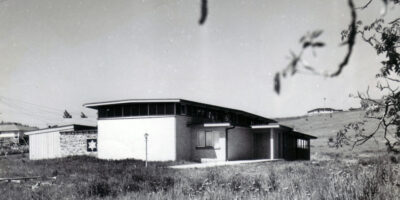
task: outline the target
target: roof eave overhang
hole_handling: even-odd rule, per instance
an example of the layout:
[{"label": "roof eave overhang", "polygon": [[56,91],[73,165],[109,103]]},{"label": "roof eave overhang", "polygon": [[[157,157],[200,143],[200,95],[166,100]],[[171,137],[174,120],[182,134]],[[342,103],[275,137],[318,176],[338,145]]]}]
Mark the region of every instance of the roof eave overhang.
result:
[{"label": "roof eave overhang", "polygon": [[229,123],[204,123],[203,126],[207,128],[213,127],[217,128],[218,127],[231,127],[233,126]]},{"label": "roof eave overhang", "polygon": [[254,129],[275,129],[273,128],[277,129],[279,128],[292,130],[292,128],[290,127],[285,126],[275,123],[271,123],[269,124],[253,125],[251,125],[251,128]]},{"label": "roof eave overhang", "polygon": [[181,99],[133,99],[129,100],[123,100],[115,101],[99,102],[89,103],[83,104],[84,107],[91,108],[95,108],[100,106],[111,105],[119,104],[136,103],[176,103],[181,102]]},{"label": "roof eave overhang", "polygon": [[33,131],[26,132],[23,134],[28,135],[42,134],[45,133],[54,132],[69,131],[73,131],[74,129],[74,125],[69,125],[67,126],[61,127],[57,127],[44,129]]}]

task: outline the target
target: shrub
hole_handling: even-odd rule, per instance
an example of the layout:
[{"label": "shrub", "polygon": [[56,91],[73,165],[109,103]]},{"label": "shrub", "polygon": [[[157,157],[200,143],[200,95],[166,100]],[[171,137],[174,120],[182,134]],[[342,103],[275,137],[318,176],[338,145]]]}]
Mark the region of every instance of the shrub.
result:
[{"label": "shrub", "polygon": [[95,181],[89,184],[88,189],[88,196],[96,196],[103,197],[108,196],[112,194],[112,191],[110,186],[106,181],[102,180],[100,181]]},{"label": "shrub", "polygon": [[279,187],[279,183],[278,178],[274,170],[272,169],[274,168],[270,168],[270,173],[267,180],[268,188],[271,191],[276,191]]}]

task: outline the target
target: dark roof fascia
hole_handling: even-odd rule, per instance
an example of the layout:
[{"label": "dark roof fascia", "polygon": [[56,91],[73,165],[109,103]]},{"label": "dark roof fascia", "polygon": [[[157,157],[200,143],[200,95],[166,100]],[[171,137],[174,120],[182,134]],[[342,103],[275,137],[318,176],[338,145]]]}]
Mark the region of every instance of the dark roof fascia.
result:
[{"label": "dark roof fascia", "polygon": [[317,137],[310,135],[302,133],[295,131],[293,131],[294,135],[309,139],[317,139]]},{"label": "dark roof fascia", "polygon": [[66,135],[70,135],[85,134],[97,134],[97,129],[94,129],[90,130],[83,130],[67,131],[60,131],[60,134]]},{"label": "dark roof fascia", "polygon": [[[275,123],[278,121],[264,117],[247,112],[240,110],[225,107],[209,104],[182,99],[176,98],[166,98],[164,99],[133,99],[125,100],[109,101],[99,102],[89,103],[83,104],[83,106],[89,108],[96,109],[101,106],[115,105],[126,104],[134,104],[129,102],[130,101],[155,101],[160,100],[160,102],[165,101],[176,101],[176,103],[181,103],[185,104],[196,105],[202,107],[206,107],[213,108],[219,110],[225,110],[245,115],[256,118],[260,118],[260,119],[268,121],[270,123]],[[90,104],[101,104],[103,103],[107,105],[104,105],[90,106]],[[141,103],[139,102],[134,102],[137,103]],[[112,103],[115,102],[114,104]],[[158,102],[153,102],[156,103]]]},{"label": "dark roof fascia", "polygon": [[[87,103],[83,104],[84,107],[95,109],[98,107],[112,105],[132,104],[137,103],[157,103],[157,101],[161,102],[165,101],[174,102],[179,102],[183,99],[173,98],[165,98],[161,99],[132,99],[118,100],[106,101]],[[94,104],[101,104],[99,105],[92,105]],[[103,104],[105,105],[100,105]],[[150,101],[152,102],[149,102]]]},{"label": "dark roof fascia", "polygon": [[97,126],[91,126],[85,125],[73,124],[74,128],[74,130],[97,130]]},{"label": "dark roof fascia", "polygon": [[92,129],[97,129],[97,127],[93,126],[82,125],[76,124],[69,124],[65,125],[57,126],[47,128],[39,129],[33,131],[40,131],[50,129],[58,128],[62,128],[66,127],[73,126],[74,130],[78,127],[84,127]]},{"label": "dark roof fascia", "polygon": [[200,106],[213,108],[219,110],[227,110],[229,111],[238,113],[246,115],[257,118],[262,118],[260,119],[266,120],[273,123],[277,123],[276,122],[275,120],[264,117],[257,115],[244,111],[236,109],[219,106],[211,104],[209,104],[198,102],[191,101],[183,99],[180,99],[182,103],[193,104],[191,105],[196,105]]}]

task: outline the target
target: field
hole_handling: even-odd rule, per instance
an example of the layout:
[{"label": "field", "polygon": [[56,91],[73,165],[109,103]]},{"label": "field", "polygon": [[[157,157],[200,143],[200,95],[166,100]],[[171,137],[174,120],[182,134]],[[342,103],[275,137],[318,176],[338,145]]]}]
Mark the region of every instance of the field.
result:
[{"label": "field", "polygon": [[376,137],[365,143],[364,145],[356,147],[353,150],[351,146],[345,146],[339,149],[328,147],[328,141],[329,137],[335,137],[338,130],[342,129],[347,123],[366,120],[365,123],[365,133],[370,133],[377,127],[377,120],[364,118],[365,112],[363,111],[354,111],[350,112],[346,112],[341,112],[330,114],[311,116],[305,116],[293,118],[280,119],[279,122],[284,125],[288,125],[298,131],[318,137],[319,138],[311,141],[311,157],[315,160],[321,160],[330,159],[336,156],[344,157],[348,159],[356,159],[362,157],[367,157],[375,155],[377,153],[381,153],[386,152],[385,142],[382,136],[382,130],[379,130]]},{"label": "field", "polygon": [[0,158],[0,177],[20,177],[39,176],[39,178],[25,181],[16,181],[10,182],[0,181],[0,199],[330,199],[334,200],[351,199],[400,199],[400,156],[386,154],[382,141],[377,137],[378,144],[372,142],[353,151],[346,149],[333,149],[326,147],[327,137],[334,135],[336,129],[340,129],[344,123],[360,119],[362,112],[344,112],[329,116],[318,116],[285,120],[284,123],[293,125],[299,130],[320,137],[312,142],[312,160],[289,162],[283,161],[197,169],[169,169],[168,165],[179,164],[179,162],[152,162],[147,169],[142,161],[133,160],[111,161],[100,160],[89,157],[70,157],[66,158],[40,161],[30,161],[25,157],[15,155]]}]

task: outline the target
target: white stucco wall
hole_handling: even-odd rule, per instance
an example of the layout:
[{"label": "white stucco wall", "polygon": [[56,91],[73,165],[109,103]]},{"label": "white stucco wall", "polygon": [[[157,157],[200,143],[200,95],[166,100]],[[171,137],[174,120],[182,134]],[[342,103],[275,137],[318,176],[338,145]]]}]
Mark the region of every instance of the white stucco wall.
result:
[{"label": "white stucco wall", "polygon": [[102,159],[124,159],[131,158],[145,160],[145,141],[144,134],[149,133],[148,144],[148,161],[161,161],[176,160],[176,118],[173,116],[163,116],[159,117],[154,116],[150,117],[131,118],[109,119],[98,119],[98,157]]}]

